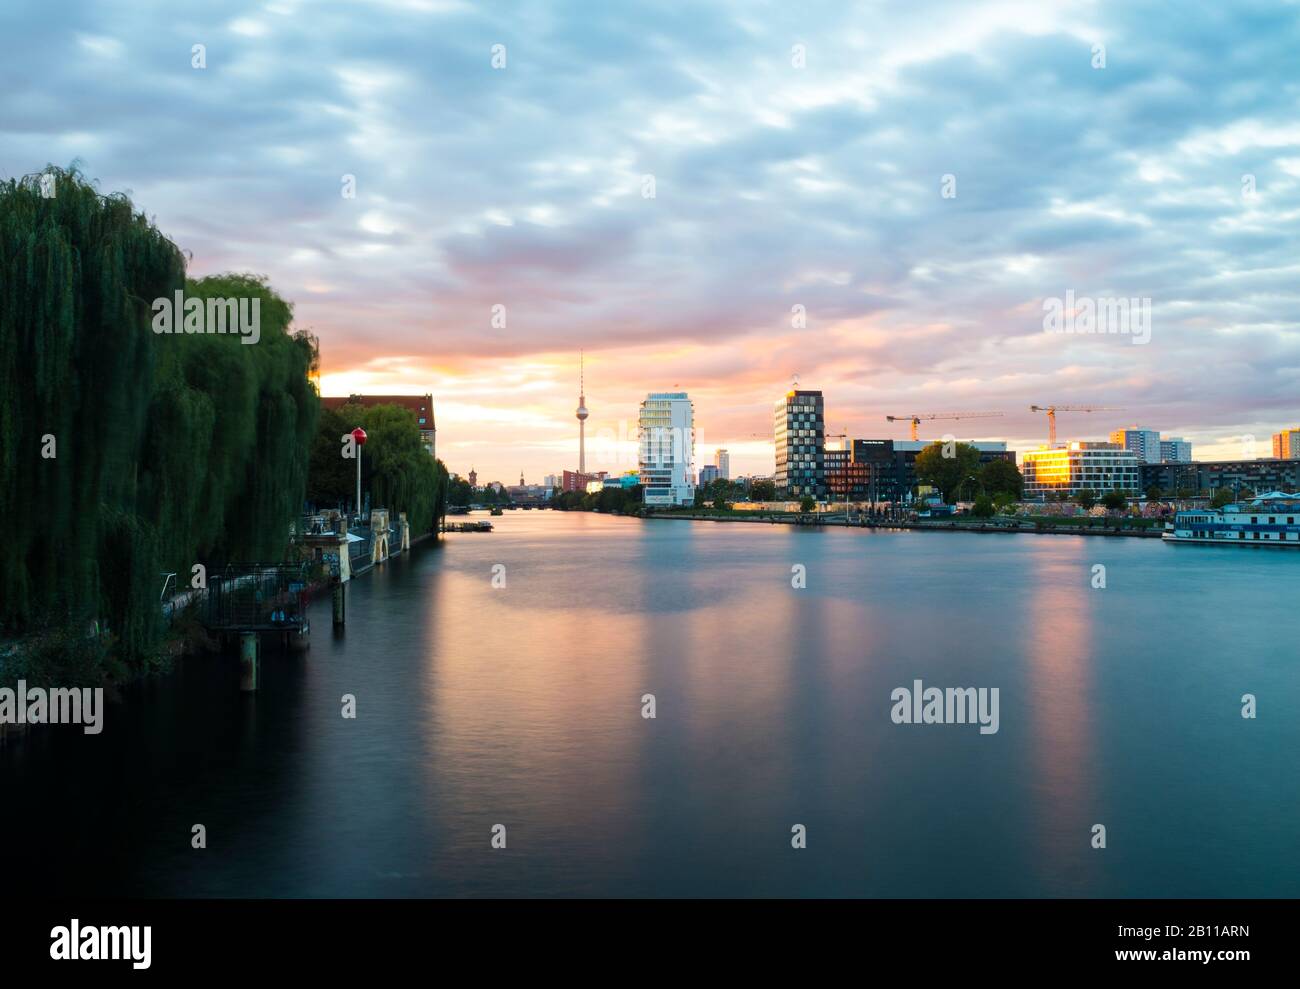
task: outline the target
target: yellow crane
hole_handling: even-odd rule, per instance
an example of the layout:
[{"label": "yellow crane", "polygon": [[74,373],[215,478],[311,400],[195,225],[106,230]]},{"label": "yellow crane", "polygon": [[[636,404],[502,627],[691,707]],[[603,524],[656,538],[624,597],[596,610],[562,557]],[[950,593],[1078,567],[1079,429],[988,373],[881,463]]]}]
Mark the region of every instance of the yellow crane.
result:
[{"label": "yellow crane", "polygon": [[979,418],[1000,417],[1004,413],[992,412],[962,412],[960,413],[928,413],[899,416],[887,415],[886,419],[891,422],[906,421],[910,422],[910,438],[914,441],[918,440],[918,426],[921,421],[942,420],[953,420]]},{"label": "yellow crane", "polygon": [[1030,405],[1031,412],[1045,412],[1048,418],[1049,426],[1049,445],[1056,445],[1056,415],[1057,411],[1077,412],[1122,411],[1123,408],[1082,405],[1054,405],[1046,406]]}]

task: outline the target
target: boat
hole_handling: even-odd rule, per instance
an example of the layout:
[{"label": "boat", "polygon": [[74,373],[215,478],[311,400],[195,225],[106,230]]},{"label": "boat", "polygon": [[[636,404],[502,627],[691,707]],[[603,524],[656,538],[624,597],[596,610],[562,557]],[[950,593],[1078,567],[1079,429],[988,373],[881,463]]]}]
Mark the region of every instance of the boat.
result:
[{"label": "boat", "polygon": [[503,512],[502,508],[498,507],[493,507],[490,511],[490,516],[502,516]]},{"label": "boat", "polygon": [[1300,494],[1276,491],[1257,496],[1250,501],[1225,505],[1222,509],[1197,509],[1176,512],[1173,522],[1167,523],[1163,538],[1165,542],[1222,545],[1274,546],[1300,548]]}]

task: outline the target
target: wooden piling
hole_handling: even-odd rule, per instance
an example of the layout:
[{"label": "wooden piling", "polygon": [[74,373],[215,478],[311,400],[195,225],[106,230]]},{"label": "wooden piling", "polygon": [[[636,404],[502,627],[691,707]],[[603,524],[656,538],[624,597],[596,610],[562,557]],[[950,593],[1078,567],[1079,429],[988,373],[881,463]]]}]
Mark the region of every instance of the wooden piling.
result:
[{"label": "wooden piling", "polygon": [[248,692],[256,691],[258,686],[259,642],[258,632],[242,632],[240,638],[240,656],[241,676],[240,687],[241,691]]}]

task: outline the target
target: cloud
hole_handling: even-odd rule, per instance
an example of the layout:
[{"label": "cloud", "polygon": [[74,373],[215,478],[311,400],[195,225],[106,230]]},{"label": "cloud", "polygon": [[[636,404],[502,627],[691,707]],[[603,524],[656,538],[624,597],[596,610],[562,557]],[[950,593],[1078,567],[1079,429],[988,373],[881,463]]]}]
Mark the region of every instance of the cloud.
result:
[{"label": "cloud", "polygon": [[[679,9],[642,1],[609,5],[531,2],[489,8],[449,2],[317,3],[224,3],[218,17],[204,5],[142,2],[109,13],[89,2],[7,4],[0,14],[0,174],[17,175],[77,157],[105,190],[125,189],[193,258],[198,274],[229,268],[265,272],[321,338],[326,381],[405,389],[418,378],[466,415],[447,416],[448,449],[484,447],[479,473],[552,472],[569,464],[554,451],[555,432],[573,428],[576,350],[586,348],[592,416],[633,419],[643,393],[676,385],[691,392],[711,441],[738,446],[771,429],[771,401],[798,371],[802,385],[826,390],[829,421],[858,435],[903,435],[882,416],[939,407],[1007,409],[995,430],[1025,447],[1045,432],[1029,403],[1087,402],[1125,407],[1124,420],[1190,436],[1208,447],[1228,435],[1298,424],[1300,171],[1296,7],[1264,3],[1179,9],[1144,3],[931,3],[909,6],[730,2]],[[1042,333],[1042,301],[1075,294],[1151,298],[1154,320],[1150,345]],[[482,391],[503,366],[531,368],[525,402],[503,374],[497,397]],[[1119,423],[1097,415],[1062,423],[1063,434],[1100,435]],[[480,410],[522,408],[513,428]],[[208,69],[190,68],[194,43],[207,45]],[[356,176],[357,198],[339,195],[343,175]],[[1105,44],[1106,68],[1093,68],[1093,44]],[[505,45],[506,67],[492,68],[492,46]],[[791,325],[793,305],[806,307],[806,329]],[[506,306],[507,326],[492,326],[493,305]],[[767,471],[760,455],[739,468]],[[940,194],[951,174],[957,197]]]}]

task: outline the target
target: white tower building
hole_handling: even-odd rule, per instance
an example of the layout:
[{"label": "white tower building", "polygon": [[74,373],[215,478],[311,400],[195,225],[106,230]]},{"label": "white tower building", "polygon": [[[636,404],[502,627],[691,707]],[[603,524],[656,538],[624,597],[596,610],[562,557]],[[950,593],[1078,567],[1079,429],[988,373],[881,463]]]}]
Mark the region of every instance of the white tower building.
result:
[{"label": "white tower building", "polygon": [[646,506],[693,505],[695,492],[693,462],[694,444],[693,407],[686,392],[650,393],[640,406],[639,425],[639,472]]}]

